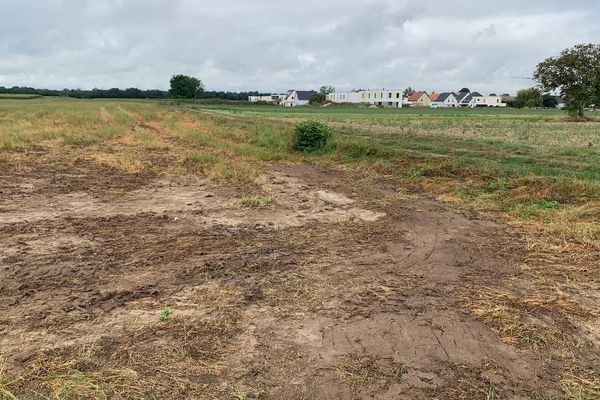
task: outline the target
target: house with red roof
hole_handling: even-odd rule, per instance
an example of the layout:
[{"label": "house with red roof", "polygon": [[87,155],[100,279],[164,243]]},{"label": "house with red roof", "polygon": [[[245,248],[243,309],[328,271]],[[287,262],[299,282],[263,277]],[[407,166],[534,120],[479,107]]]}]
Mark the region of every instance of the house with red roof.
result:
[{"label": "house with red roof", "polygon": [[418,92],[413,92],[408,98],[408,102],[411,106],[416,107],[429,107],[431,103],[431,101],[427,93],[423,91],[416,91]]}]

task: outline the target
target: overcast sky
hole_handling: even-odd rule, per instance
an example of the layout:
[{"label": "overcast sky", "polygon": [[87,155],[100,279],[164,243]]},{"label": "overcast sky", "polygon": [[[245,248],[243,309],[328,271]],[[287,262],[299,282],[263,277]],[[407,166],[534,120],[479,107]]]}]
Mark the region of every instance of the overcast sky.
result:
[{"label": "overcast sky", "polygon": [[193,75],[203,80],[208,90],[242,90],[281,91],[289,89],[314,89],[325,84],[335,86],[339,90],[354,88],[413,88],[431,91],[456,90],[464,86],[483,92],[510,92],[532,85],[531,81],[514,77],[530,77],[537,62],[577,43],[600,42],[600,1],[509,0],[471,1],[428,0],[424,1],[346,0],[0,0],[0,86],[21,85],[50,88],[134,87],[167,89],[170,76],[179,73]]}]

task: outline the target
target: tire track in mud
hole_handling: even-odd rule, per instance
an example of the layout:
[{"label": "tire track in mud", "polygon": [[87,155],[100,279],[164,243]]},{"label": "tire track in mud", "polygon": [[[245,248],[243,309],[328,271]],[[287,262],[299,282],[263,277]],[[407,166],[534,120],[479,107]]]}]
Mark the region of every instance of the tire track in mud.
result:
[{"label": "tire track in mud", "polygon": [[[132,368],[152,386],[158,380],[162,350],[180,349],[184,356],[168,368],[186,390],[222,398],[224,388],[243,387],[266,398],[313,399],[360,396],[366,398],[428,398],[454,385],[465,371],[478,384],[486,383],[491,372],[485,366],[493,363],[495,386],[509,396],[533,390],[542,384],[536,359],[505,344],[484,325],[457,311],[455,289],[464,273],[501,275],[512,263],[497,251],[504,233],[499,226],[448,212],[432,200],[416,199],[379,204],[377,200],[395,188],[374,189],[340,172],[305,166],[277,166],[261,190],[277,195],[274,206],[246,210],[238,205],[245,188],[222,187],[203,180],[168,177],[149,179],[142,185],[136,183],[116,197],[77,183],[71,191],[68,184],[82,179],[64,175],[63,189],[48,201],[43,191],[27,189],[21,196],[2,196],[0,226],[0,313],[1,348],[13,371],[50,357],[76,360],[83,348],[93,348],[93,372],[100,375],[114,368]],[[374,375],[358,387],[339,379],[346,367],[356,364]],[[174,308],[173,326],[159,324],[158,314],[166,304]],[[31,181],[38,188],[49,187],[44,174]],[[175,398],[180,393],[158,386],[165,398]],[[388,367],[399,367],[397,375],[386,373]],[[18,178],[27,185],[27,174]],[[99,179],[111,180],[110,172]]]}]

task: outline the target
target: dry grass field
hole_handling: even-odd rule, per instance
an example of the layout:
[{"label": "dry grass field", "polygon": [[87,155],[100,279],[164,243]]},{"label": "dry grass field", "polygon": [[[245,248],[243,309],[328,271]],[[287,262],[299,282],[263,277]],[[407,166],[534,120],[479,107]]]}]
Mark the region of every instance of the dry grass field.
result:
[{"label": "dry grass field", "polygon": [[[0,100],[0,399],[600,399],[600,122],[568,123],[559,112],[484,110],[380,110],[330,107],[288,110],[280,108],[135,101],[95,101],[37,98]],[[289,150],[293,124],[308,118],[327,122],[334,130],[333,140],[324,150],[310,155]]]}]

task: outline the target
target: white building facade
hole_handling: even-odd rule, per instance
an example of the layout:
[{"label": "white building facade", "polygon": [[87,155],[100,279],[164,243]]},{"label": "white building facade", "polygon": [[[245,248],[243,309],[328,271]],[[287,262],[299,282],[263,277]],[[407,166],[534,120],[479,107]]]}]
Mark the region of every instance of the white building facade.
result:
[{"label": "white building facade", "polygon": [[281,101],[280,104],[286,107],[293,107],[307,105],[310,103],[310,98],[318,92],[312,90],[308,91],[290,90]]},{"label": "white building facade", "polygon": [[327,100],[333,103],[341,103],[366,104],[379,106],[389,108],[402,108],[402,90],[387,90],[383,89],[381,90],[358,90],[347,92],[340,92],[332,93],[327,95]]},{"label": "white building facade", "polygon": [[458,101],[454,94],[449,92],[445,92],[438,95],[435,101],[432,101],[430,105],[432,108],[447,107],[445,108],[452,107],[457,107],[458,105]]},{"label": "white building facade", "polygon": [[501,96],[478,96],[473,98],[471,104],[468,106],[473,107],[506,107],[506,103],[503,103]]},{"label": "white building facade", "polygon": [[251,102],[258,102],[260,101],[267,102],[275,104],[280,104],[280,102],[287,96],[284,94],[273,94],[273,95],[251,96],[248,97],[248,101]]}]

